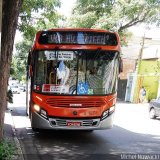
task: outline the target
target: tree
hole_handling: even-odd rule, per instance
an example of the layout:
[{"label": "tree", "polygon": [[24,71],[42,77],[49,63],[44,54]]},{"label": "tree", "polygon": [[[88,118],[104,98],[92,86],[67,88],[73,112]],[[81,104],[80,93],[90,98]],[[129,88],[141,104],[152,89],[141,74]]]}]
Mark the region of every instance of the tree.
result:
[{"label": "tree", "polygon": [[16,52],[12,58],[12,62],[11,66],[10,75],[16,79],[18,79],[20,81],[25,81],[26,79],[26,71],[27,57],[29,50],[31,46],[32,42],[27,40],[23,40],[20,42],[16,43],[15,48],[16,46]]},{"label": "tree", "polygon": [[[34,39],[33,38],[37,29],[37,28],[42,29],[46,28],[49,24],[53,26],[57,23],[58,19],[58,15],[56,13],[56,7],[60,6],[60,4],[59,0],[29,0],[31,1],[25,0],[18,0],[14,1],[10,0],[6,0],[4,1],[3,2],[3,11],[2,24],[3,22],[2,29],[2,52],[0,55],[0,89],[1,87],[0,94],[0,140],[2,140],[3,136],[3,131],[4,115],[7,104],[6,100],[7,86],[12,57],[13,46],[15,34],[16,29],[18,24],[18,30],[22,31],[25,38],[30,41]],[[19,17],[19,24],[18,21],[18,15]]]},{"label": "tree", "polygon": [[61,4],[59,0],[33,0],[27,1],[29,0],[24,0],[24,1],[19,17],[18,29],[23,33],[23,38],[24,36],[25,40],[30,41],[32,42],[34,37],[37,30],[43,30],[49,27],[53,27],[57,26],[58,22],[58,21],[61,17],[57,12],[56,8],[60,7]]},{"label": "tree", "polygon": [[16,46],[16,54],[13,59],[12,66],[14,72],[12,76],[20,80],[25,77],[26,73],[26,66],[25,66],[27,58],[28,53],[33,41],[35,34],[38,30],[40,30],[48,28],[58,27],[58,21],[63,18],[63,17],[58,14],[56,10],[56,8],[60,7],[60,1],[58,0],[29,0],[31,1],[24,0],[24,1],[19,17],[18,29],[23,33],[23,39],[22,41],[17,43]]},{"label": "tree", "polygon": [[2,8],[3,6],[2,13],[2,41],[0,59],[0,98],[1,96],[0,101],[0,142],[3,138],[3,127],[5,110],[7,105],[6,97],[7,91],[7,86],[10,68],[11,61],[12,57],[13,46],[15,34],[17,26],[18,18],[20,10],[23,0],[18,0],[14,1],[8,0],[4,0],[3,3]]},{"label": "tree", "polygon": [[153,24],[159,25],[160,23],[160,15],[159,17],[160,9],[160,1],[158,0],[77,0],[77,2],[76,6],[73,11],[73,15],[71,19],[70,18],[69,26],[75,27],[96,28],[118,31],[122,38],[127,36],[126,31],[128,28],[137,24],[144,22],[148,24]]},{"label": "tree", "polygon": [[[12,58],[12,62],[10,71],[10,75],[11,77],[16,79],[20,81],[23,81],[23,83],[26,79],[26,67],[27,59],[26,57],[14,56]],[[13,71],[11,74],[12,69]]]}]

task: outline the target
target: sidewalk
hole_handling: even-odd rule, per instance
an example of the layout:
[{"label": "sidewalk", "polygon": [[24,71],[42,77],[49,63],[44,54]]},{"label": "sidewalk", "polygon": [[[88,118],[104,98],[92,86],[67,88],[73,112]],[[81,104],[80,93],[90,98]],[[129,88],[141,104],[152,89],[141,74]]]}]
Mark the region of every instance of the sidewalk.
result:
[{"label": "sidewalk", "polygon": [[13,156],[13,160],[24,160],[22,151],[20,145],[18,138],[16,137],[16,133],[12,117],[10,110],[8,110],[10,109],[6,110],[5,114],[4,125],[4,138],[9,140],[9,142],[10,140],[12,144],[15,145],[16,149],[16,155]]}]

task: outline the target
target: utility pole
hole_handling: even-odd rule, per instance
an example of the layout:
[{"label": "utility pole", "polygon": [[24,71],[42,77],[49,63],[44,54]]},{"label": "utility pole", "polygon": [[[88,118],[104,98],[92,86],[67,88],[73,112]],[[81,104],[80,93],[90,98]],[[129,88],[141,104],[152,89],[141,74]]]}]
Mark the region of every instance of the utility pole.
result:
[{"label": "utility pole", "polygon": [[145,42],[145,32],[144,35],[142,38],[142,42],[140,43],[141,47],[139,53],[137,61],[136,70],[136,85],[135,90],[136,90],[134,98],[134,102],[137,102],[135,103],[139,102],[139,92],[142,85],[141,74],[139,77],[139,75],[141,71],[141,64],[143,53],[144,46]]},{"label": "utility pole", "polygon": [[138,68],[137,73],[139,73],[141,68],[141,64],[143,53],[144,46],[145,42],[145,32],[144,35],[142,38],[142,42],[140,43],[141,47],[138,58],[137,63],[137,67],[138,65],[137,70]]}]

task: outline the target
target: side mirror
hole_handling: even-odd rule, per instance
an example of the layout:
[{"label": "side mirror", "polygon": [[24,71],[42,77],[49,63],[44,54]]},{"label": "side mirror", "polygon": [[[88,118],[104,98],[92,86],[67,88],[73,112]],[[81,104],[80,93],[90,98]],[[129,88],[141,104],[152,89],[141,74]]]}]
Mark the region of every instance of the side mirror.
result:
[{"label": "side mirror", "polygon": [[31,63],[31,52],[29,52],[28,56],[27,65],[29,66]]},{"label": "side mirror", "polygon": [[31,52],[29,51],[28,57],[26,71],[27,69],[27,77],[31,77],[33,74],[33,72],[31,62]]},{"label": "side mirror", "polygon": [[32,77],[33,73],[32,65],[29,65],[29,77]]}]

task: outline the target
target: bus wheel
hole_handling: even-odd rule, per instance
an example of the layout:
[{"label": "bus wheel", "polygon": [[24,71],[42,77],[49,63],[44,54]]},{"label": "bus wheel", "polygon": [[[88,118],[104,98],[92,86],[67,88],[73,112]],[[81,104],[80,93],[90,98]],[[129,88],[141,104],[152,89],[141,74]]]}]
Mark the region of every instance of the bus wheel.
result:
[{"label": "bus wheel", "polygon": [[32,127],[32,131],[37,132],[41,131],[40,130],[40,129]]},{"label": "bus wheel", "polygon": [[38,132],[39,130],[39,129],[34,127],[33,124],[33,116],[31,111],[30,117],[31,123],[31,127],[34,132]]}]

